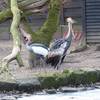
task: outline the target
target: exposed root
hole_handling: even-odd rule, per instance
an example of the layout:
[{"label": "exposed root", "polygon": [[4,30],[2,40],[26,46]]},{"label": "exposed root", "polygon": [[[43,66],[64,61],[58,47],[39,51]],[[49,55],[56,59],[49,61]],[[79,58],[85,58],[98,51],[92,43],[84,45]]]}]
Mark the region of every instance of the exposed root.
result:
[{"label": "exposed root", "polygon": [[[6,59],[3,59],[0,64],[0,75],[4,73],[8,73],[11,77],[11,79],[15,80],[14,76],[13,75],[10,71],[8,67],[8,65],[7,61],[4,60]],[[5,77],[6,77],[6,76],[5,75]]]},{"label": "exposed root", "polygon": [[23,64],[20,54],[21,46],[20,40],[20,36],[19,33],[20,33],[18,29],[20,22],[20,17],[21,19],[20,13],[21,13],[19,9],[18,10],[17,0],[11,0],[11,9],[13,16],[13,20],[11,25],[10,32],[12,33],[13,41],[13,48],[12,53],[7,56],[4,58],[3,59],[1,62],[0,74],[5,73],[3,72],[7,72],[11,75],[12,75],[8,68],[9,61],[10,63],[11,61],[16,59],[19,65],[22,66]]},{"label": "exposed root", "polygon": [[[9,62],[11,62],[12,60],[15,60],[20,50],[19,48],[15,48],[12,50],[12,53],[6,57],[2,59],[1,63],[0,63],[0,76],[2,73],[6,73],[7,72],[12,78],[14,78],[8,67]],[[21,63],[21,62],[20,62]],[[21,65],[22,65],[22,64]]]}]

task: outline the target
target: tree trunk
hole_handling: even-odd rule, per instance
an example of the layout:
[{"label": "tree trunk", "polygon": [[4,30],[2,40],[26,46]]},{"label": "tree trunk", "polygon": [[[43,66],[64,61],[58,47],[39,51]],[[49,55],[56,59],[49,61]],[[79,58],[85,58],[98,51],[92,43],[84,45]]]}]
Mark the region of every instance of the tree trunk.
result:
[{"label": "tree trunk", "polygon": [[35,42],[43,43],[44,44],[48,46],[49,46],[50,42],[52,39],[53,34],[55,33],[59,24],[59,20],[60,10],[60,6],[61,2],[60,1],[62,0],[50,0],[49,10],[48,17],[44,24],[42,25],[44,26],[41,26],[40,30],[39,30],[36,32],[32,34],[32,40]]},{"label": "tree trunk", "polygon": [[[48,17],[44,24],[43,25],[38,31],[34,33],[29,29],[27,28],[32,36],[33,43],[34,42],[39,43],[43,43],[45,45],[49,46],[49,44],[51,40],[53,35],[56,31],[59,23],[59,12],[60,8],[61,0],[50,0],[49,9]],[[1,12],[0,15],[0,21],[4,20],[12,16],[12,14],[13,12],[13,21],[11,27],[11,31],[13,38],[14,43],[13,44],[13,48],[12,53],[3,59],[2,63],[2,67],[3,69],[7,67],[8,63],[14,59],[16,59],[18,61],[19,65],[23,65],[21,61],[20,63],[21,60],[18,59],[22,59],[20,57],[20,39],[19,34],[18,27],[20,20],[20,10],[18,8],[17,1],[13,0],[11,0],[11,10],[9,9],[6,10]],[[32,55],[31,58],[32,62],[33,61],[32,59]],[[22,1],[24,2],[26,0]],[[12,12],[11,14],[11,11],[13,11]],[[47,0],[43,0],[45,1]]]},{"label": "tree trunk", "polygon": [[[43,25],[37,32],[33,33],[31,28],[30,27],[25,21],[25,19],[23,23],[25,23],[23,25],[24,29],[27,33],[31,34],[32,38],[32,41],[37,43],[41,43],[45,45],[49,46],[50,42],[52,39],[53,34],[55,33],[59,24],[59,18],[60,12],[59,14],[60,8],[60,4],[61,4],[60,0],[51,0],[50,3],[49,7],[50,7],[47,20],[45,22]],[[34,65],[34,61],[33,58],[34,60],[33,56],[34,57],[30,51],[29,63],[30,67],[34,66],[35,64]]]},{"label": "tree trunk", "polygon": [[20,23],[20,18],[21,18],[20,14],[20,10],[18,9],[17,0],[11,0],[11,10],[13,15],[13,19],[10,30],[12,34],[13,40],[13,48],[12,53],[3,59],[1,63],[1,68],[0,73],[4,72],[4,71],[9,69],[7,68],[9,63],[10,62],[15,59],[16,59],[19,65],[19,66],[23,66],[23,64],[20,54],[21,45],[20,40],[20,34],[19,36],[20,33],[18,29],[18,27]]},{"label": "tree trunk", "polygon": [[[40,43],[45,44],[43,45],[49,46],[50,42],[52,39],[53,35],[57,30],[57,28],[59,24],[59,18],[60,12],[59,14],[60,8],[60,4],[61,4],[60,0],[51,0],[50,3],[49,7],[50,5],[50,7],[47,20],[45,22],[41,28],[39,28],[41,29],[36,32],[32,34],[31,33],[33,42]],[[33,59],[31,55],[30,57],[30,62],[29,60],[30,64],[28,64],[32,67],[33,65],[36,65],[34,64],[33,63],[35,62],[32,63]],[[33,64],[32,66],[31,64],[32,64]]]},{"label": "tree trunk", "polygon": [[9,9],[7,9],[0,12],[0,23],[6,20],[12,16],[11,10]]}]

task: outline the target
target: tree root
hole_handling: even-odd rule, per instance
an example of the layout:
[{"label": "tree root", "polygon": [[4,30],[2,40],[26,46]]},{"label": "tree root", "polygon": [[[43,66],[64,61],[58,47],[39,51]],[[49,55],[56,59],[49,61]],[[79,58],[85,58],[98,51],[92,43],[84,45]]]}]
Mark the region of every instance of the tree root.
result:
[{"label": "tree root", "polygon": [[[8,63],[7,62],[6,63],[4,59],[4,61],[2,60],[0,64],[1,68],[0,66],[0,75],[4,73],[7,73],[12,77],[10,78],[16,81],[14,76],[13,75],[10,71],[8,67]],[[5,77],[6,77],[6,76],[5,75]]]},{"label": "tree root", "polygon": [[21,19],[20,13],[21,13],[19,9],[18,10],[17,0],[11,0],[11,9],[13,16],[13,20],[11,25],[10,32],[12,33],[13,41],[13,48],[12,53],[7,56],[4,58],[3,59],[1,62],[1,67],[0,74],[5,72],[5,71],[9,73],[11,76],[10,70],[9,72],[8,65],[10,61],[11,63],[11,61],[16,59],[19,65],[19,66],[23,66],[23,64],[20,54],[21,48],[20,37],[20,33],[18,29],[20,22],[20,17]]},{"label": "tree root", "polygon": [[14,48],[12,51],[12,53],[4,58],[2,60],[0,64],[1,68],[0,66],[0,76],[2,73],[6,73],[7,72],[14,80],[14,78],[8,67],[9,62],[14,61],[12,60],[17,60],[17,61],[19,65],[19,66],[23,66],[23,62],[22,62],[19,54],[20,50],[19,48]]}]

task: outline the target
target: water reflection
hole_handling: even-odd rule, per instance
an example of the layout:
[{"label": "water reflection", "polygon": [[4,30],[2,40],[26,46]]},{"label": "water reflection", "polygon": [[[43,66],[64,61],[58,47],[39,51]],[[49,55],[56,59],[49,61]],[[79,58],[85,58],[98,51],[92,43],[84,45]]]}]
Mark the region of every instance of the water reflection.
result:
[{"label": "water reflection", "polygon": [[55,94],[51,95],[31,95],[33,96],[19,98],[18,100],[100,100],[100,95],[99,97],[100,93],[100,89],[96,89],[94,90],[90,90],[81,92],[69,93],[63,93],[57,94],[53,95]]}]

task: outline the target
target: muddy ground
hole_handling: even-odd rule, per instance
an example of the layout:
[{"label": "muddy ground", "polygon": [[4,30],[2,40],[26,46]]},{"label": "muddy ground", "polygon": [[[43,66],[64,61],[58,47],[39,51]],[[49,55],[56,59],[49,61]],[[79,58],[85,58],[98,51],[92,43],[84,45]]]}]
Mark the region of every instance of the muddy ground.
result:
[{"label": "muddy ground", "polygon": [[[21,68],[18,66],[16,61],[14,61],[9,64],[9,68],[11,72],[14,76],[16,79],[27,78],[25,77],[29,78],[34,77],[34,76],[39,74],[42,73],[46,73],[50,72],[51,73],[57,71],[63,71],[65,69],[83,69],[87,70],[92,69],[100,69],[100,44],[92,44],[91,46],[91,44],[86,47],[88,48],[80,52],[75,52],[67,55],[65,60],[64,63],[60,66],[59,70],[57,70],[50,66],[44,66],[40,67],[30,68],[28,64],[28,52],[23,44],[22,49],[22,50],[21,54],[24,62],[25,64],[25,66]],[[12,48],[12,42],[10,41],[5,41],[1,40],[0,43],[0,60],[11,52]]]}]

